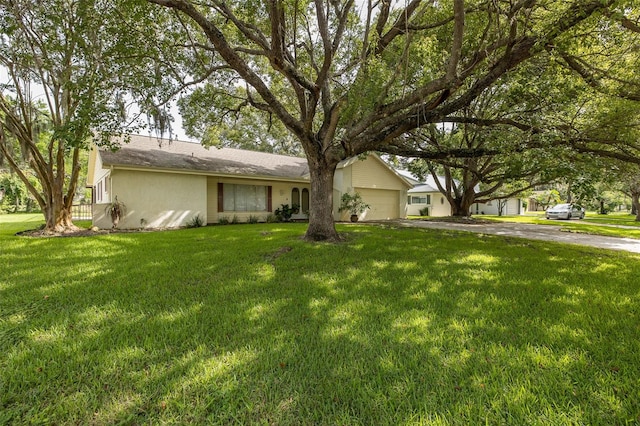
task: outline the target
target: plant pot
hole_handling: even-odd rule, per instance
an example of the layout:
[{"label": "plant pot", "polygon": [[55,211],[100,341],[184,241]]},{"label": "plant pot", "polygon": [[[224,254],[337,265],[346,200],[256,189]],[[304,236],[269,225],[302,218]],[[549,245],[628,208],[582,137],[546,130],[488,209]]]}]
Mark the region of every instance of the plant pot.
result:
[{"label": "plant pot", "polygon": [[350,217],[350,221],[353,222],[357,222],[358,220],[358,215],[354,214],[353,213]]}]

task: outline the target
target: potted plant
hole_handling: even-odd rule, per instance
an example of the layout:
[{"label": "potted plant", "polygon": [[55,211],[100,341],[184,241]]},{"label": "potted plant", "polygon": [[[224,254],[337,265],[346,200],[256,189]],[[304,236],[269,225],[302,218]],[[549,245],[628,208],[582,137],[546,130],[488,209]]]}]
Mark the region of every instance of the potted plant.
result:
[{"label": "potted plant", "polygon": [[116,195],[114,200],[106,206],[105,211],[110,217],[112,221],[113,227],[115,229],[118,225],[120,220],[125,216],[126,212],[126,207],[124,203],[118,200]]},{"label": "potted plant", "polygon": [[351,214],[350,218],[351,222],[357,222],[360,214],[371,206],[364,202],[361,196],[357,191],[352,194],[348,193],[344,193],[341,198],[341,204],[338,212],[347,211]]}]

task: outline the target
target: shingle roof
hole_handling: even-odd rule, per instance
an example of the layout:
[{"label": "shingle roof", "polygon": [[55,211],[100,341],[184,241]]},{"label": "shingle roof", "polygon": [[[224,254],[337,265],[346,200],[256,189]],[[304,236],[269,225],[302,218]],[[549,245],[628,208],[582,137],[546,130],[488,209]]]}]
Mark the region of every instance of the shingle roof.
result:
[{"label": "shingle roof", "polygon": [[427,184],[422,184],[416,186],[409,190],[408,189],[408,193],[414,193],[433,192],[439,192],[439,190]]},{"label": "shingle roof", "polygon": [[[436,182],[432,175],[428,174],[425,178],[425,182],[417,185],[408,191],[410,193],[439,192],[440,192]],[[446,181],[444,176],[438,176],[438,179],[443,188],[446,188]],[[473,188],[477,193],[480,189],[479,184]],[[459,181],[454,179],[455,185],[460,185]]]},{"label": "shingle roof", "polygon": [[117,151],[113,152],[106,149],[100,149],[100,155],[104,166],[136,167],[158,169],[200,171],[214,174],[235,175],[244,175],[303,179],[308,177],[309,172],[306,159],[302,158],[259,152],[228,148],[206,148],[198,143],[179,141],[171,141],[149,136],[132,135],[129,143],[124,145]]}]

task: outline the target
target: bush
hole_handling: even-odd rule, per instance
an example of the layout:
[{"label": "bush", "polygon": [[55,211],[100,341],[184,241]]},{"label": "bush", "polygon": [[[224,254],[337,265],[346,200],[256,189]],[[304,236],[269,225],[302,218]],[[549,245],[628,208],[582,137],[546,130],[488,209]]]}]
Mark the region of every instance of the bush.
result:
[{"label": "bush", "polygon": [[234,215],[231,220],[230,223],[232,224],[236,224],[240,223],[240,220],[237,215]]},{"label": "bush", "polygon": [[186,226],[188,228],[196,228],[204,226],[204,222],[201,216],[199,214],[189,219],[191,220],[187,221]]},{"label": "bush", "polygon": [[247,219],[247,223],[251,224],[255,224],[258,223],[259,219],[259,217],[258,216],[250,215],[249,216]]},{"label": "bush", "polygon": [[278,219],[275,214],[269,213],[271,214],[267,215],[266,220],[265,218],[266,223],[273,223],[278,222]]},{"label": "bush", "polygon": [[421,209],[419,211],[420,216],[429,216],[429,207],[425,207]]},{"label": "bush", "polygon": [[289,222],[293,214],[299,213],[299,207],[297,204],[293,204],[290,208],[288,204],[282,204],[280,208],[276,209],[274,213],[278,221],[283,222]]},{"label": "bush", "polygon": [[222,216],[218,218],[218,223],[222,225],[228,225],[230,222],[228,217],[226,216]]}]

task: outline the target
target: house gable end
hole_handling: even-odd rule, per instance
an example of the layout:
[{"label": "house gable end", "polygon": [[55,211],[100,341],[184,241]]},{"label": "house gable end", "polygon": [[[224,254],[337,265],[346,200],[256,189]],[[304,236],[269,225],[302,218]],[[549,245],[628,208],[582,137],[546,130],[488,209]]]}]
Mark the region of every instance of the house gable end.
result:
[{"label": "house gable end", "polygon": [[371,154],[363,161],[356,161],[351,164],[352,174],[351,178],[353,187],[379,189],[406,190],[412,187],[404,178],[399,175],[381,159],[377,155]]}]

